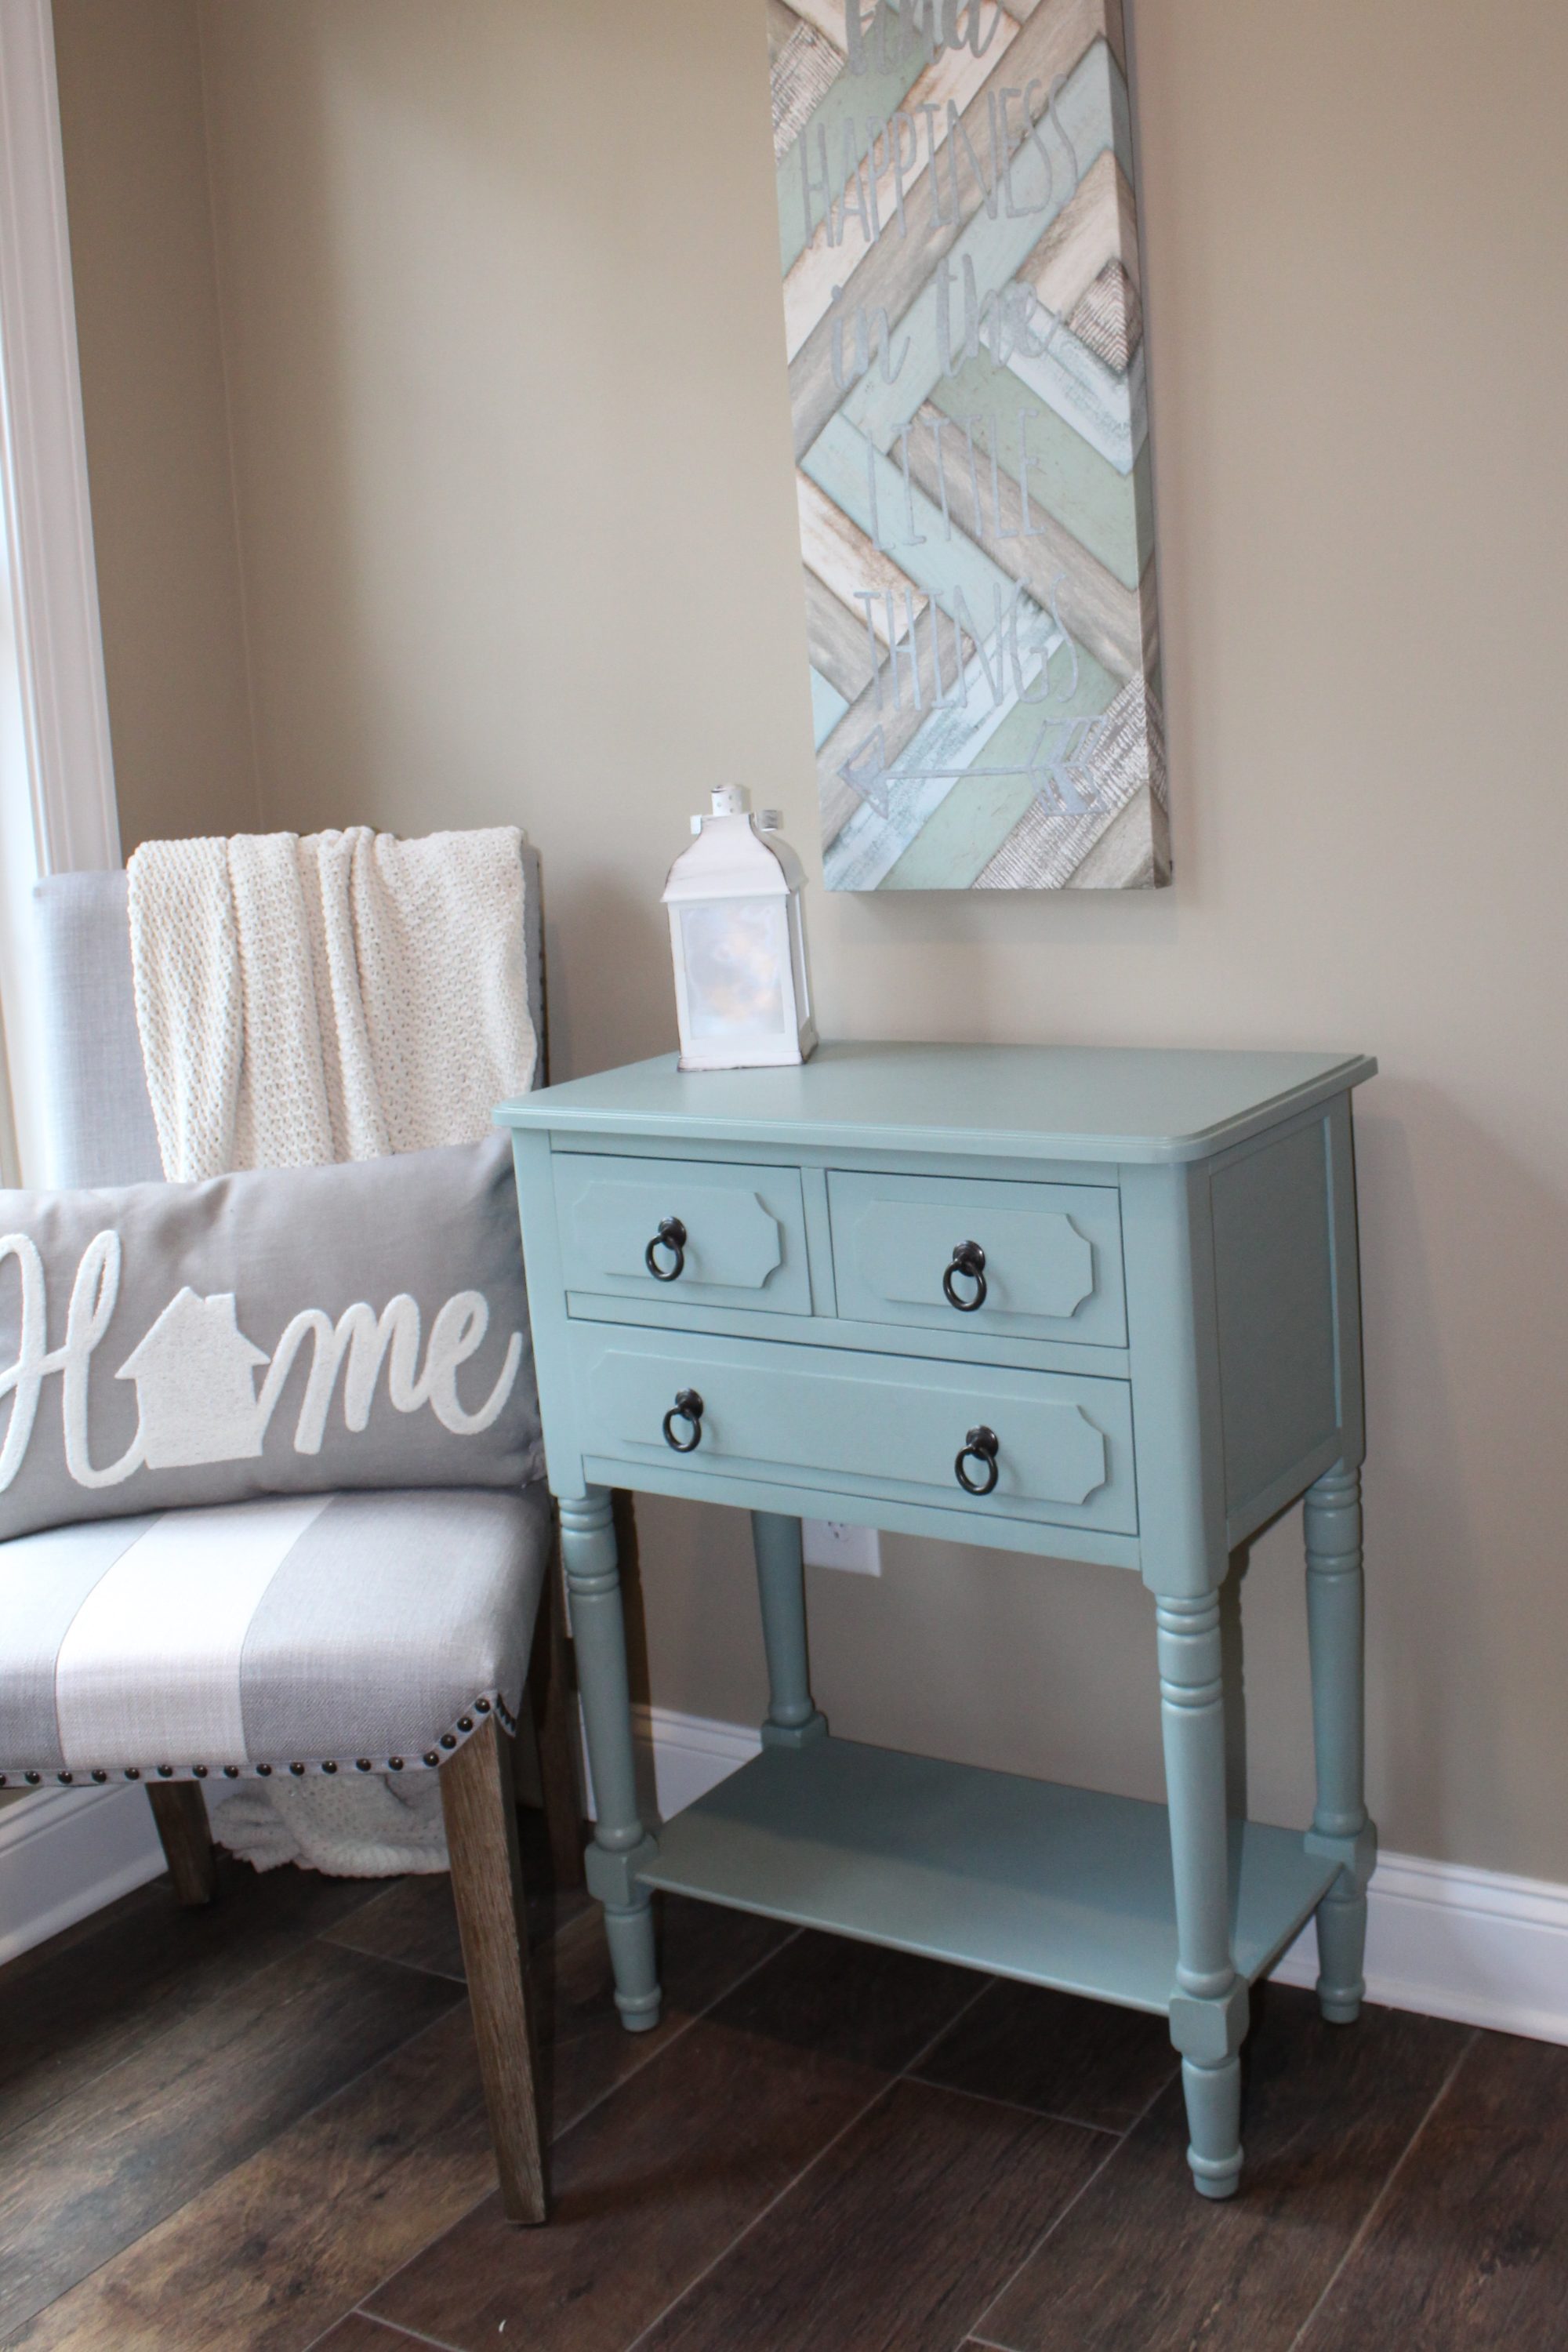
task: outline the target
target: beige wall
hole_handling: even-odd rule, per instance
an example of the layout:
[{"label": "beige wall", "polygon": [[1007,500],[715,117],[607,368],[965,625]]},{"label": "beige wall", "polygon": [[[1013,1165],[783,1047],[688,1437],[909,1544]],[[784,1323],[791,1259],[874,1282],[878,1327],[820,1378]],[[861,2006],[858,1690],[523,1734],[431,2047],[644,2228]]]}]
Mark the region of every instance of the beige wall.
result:
[{"label": "beige wall", "polygon": [[[1138,0],[1136,26],[1177,885],[1163,897],[825,898],[810,905],[816,981],[830,1034],[1368,1047],[1384,1061],[1360,1117],[1371,1433],[1371,1782],[1394,1847],[1568,1880],[1568,1591],[1562,1361],[1568,1318],[1568,1116],[1559,690],[1568,519],[1560,384],[1565,380],[1568,16],[1555,0]],[[219,0],[200,16],[262,807],[269,824],[525,823],[545,853],[555,1067],[584,1070],[668,1046],[674,1030],[657,892],[691,809],[712,782],[745,778],[810,851],[814,808],[773,218],[762,1]],[[1150,1605],[1133,1578],[889,1538],[883,1580],[815,1579],[816,1685],[841,1731],[1148,1792],[1159,1784]],[[656,1506],[641,1511],[652,1692],[663,1704],[723,1717],[757,1713],[761,1670],[739,1518]],[[1254,1811],[1290,1819],[1309,1801],[1297,1528],[1259,1543],[1247,1582]],[[58,0],[95,42],[126,0]],[[105,160],[76,154],[72,224]],[[174,786],[159,823],[198,821]]]}]

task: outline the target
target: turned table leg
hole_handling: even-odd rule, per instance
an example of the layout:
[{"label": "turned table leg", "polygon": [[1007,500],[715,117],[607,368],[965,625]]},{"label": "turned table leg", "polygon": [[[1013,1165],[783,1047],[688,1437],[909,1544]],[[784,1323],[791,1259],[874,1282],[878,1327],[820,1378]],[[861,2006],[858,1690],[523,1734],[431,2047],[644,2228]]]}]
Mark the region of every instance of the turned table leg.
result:
[{"label": "turned table leg", "polygon": [[1363,1963],[1367,1916],[1366,1889],[1376,1858],[1376,1832],[1365,1808],[1363,1790],[1363,1587],[1360,1469],[1337,1465],[1309,1488],[1305,1500],[1306,1579],[1316,1772],[1316,1805],[1307,1849],[1341,1864],[1339,1874],[1320,1903],[1316,1916],[1320,1966],[1317,1990],[1323,2018],[1337,2024],[1355,2021],[1364,1992]]},{"label": "turned table leg", "polygon": [[561,1541],[569,1594],[586,1739],[597,1817],[584,1867],[589,1890],[603,1906],[618,2011],[627,2031],[649,2031],[658,2022],[661,1997],[657,1973],[650,1892],[637,1876],[658,1851],[638,1811],[617,1552],[609,1489],[592,1486],[582,1498],[560,1501]]},{"label": "turned table leg", "polygon": [[760,1731],[763,1745],[800,1748],[826,1736],[827,1723],[815,1705],[810,1690],[800,1519],[785,1515],[753,1510],[751,1516],[764,1646],[770,1689],[769,1714]]},{"label": "turned table leg", "polygon": [[1188,2160],[1199,2192],[1216,2200],[1234,2194],[1241,2171],[1239,2050],[1249,2022],[1247,1986],[1236,1971],[1230,1939],[1224,1695],[1218,1598],[1212,1593],[1198,1599],[1159,1597],[1156,1613],[1163,1742],[1174,1884],[1177,1942],[1176,1987],[1170,2004],[1171,2037],[1182,2058],[1190,2139]]}]

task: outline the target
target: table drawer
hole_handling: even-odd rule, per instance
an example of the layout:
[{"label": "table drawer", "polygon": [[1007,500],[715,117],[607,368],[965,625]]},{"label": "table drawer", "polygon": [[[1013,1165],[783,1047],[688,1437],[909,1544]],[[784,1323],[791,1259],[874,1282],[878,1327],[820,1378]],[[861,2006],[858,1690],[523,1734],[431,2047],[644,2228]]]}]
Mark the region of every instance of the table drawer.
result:
[{"label": "table drawer", "polygon": [[[833,1171],[827,1180],[839,1315],[862,1321],[947,1327],[1110,1346],[1125,1346],[1126,1329],[1119,1195],[1115,1186],[1068,1186],[1019,1181]],[[984,1302],[971,1308],[981,1280],[953,1265],[963,1244],[977,1244],[984,1255]]]},{"label": "table drawer", "polygon": [[[801,1181],[797,1169],[558,1152],[552,1165],[567,1294],[667,1301],[677,1318],[685,1303],[800,1315],[812,1313]],[[647,1254],[663,1224],[673,1219],[686,1237],[678,1246],[658,1242],[653,1255],[666,1279],[650,1273]]]},{"label": "table drawer", "polygon": [[[1137,1532],[1130,1387],[1116,1380],[956,1365],[769,1342],[584,1325],[571,1334],[582,1453],[595,1462],[686,1464],[705,1477],[754,1477],[789,1484],[1129,1534]],[[955,1457],[977,1425],[994,1431],[998,1443],[995,1487],[983,1496],[964,1493],[955,1475]],[[687,1390],[702,1399],[700,1419],[676,1414],[667,1438],[664,1422]],[[980,1485],[986,1475],[984,1456],[968,1460],[965,1472]]]}]

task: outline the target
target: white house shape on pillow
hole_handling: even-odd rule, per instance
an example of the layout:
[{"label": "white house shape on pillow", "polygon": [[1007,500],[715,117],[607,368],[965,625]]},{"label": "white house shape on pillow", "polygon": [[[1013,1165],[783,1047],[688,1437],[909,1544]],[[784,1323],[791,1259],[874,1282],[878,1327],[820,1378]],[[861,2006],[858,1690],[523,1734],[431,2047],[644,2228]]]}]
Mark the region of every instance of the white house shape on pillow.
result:
[{"label": "white house shape on pillow", "polygon": [[187,1285],[171,1301],[117,1373],[119,1379],[134,1379],[137,1388],[143,1457],[149,1469],[173,1468],[258,1457],[263,1451],[263,1436],[253,1370],[269,1359],[237,1328],[235,1293],[202,1297]]}]

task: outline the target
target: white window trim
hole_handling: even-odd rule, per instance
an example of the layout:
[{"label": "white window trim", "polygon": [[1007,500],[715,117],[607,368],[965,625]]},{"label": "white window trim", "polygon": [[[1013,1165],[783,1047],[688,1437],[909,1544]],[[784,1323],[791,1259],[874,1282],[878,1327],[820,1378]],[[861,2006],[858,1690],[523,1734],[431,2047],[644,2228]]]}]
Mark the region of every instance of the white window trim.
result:
[{"label": "white window trim", "polygon": [[50,0],[0,0],[0,532],[4,541],[10,627],[0,626],[0,982],[16,1144],[24,1173],[39,1172],[43,1126],[42,1042],[26,971],[30,959],[30,890],[41,875],[119,866],[121,856],[90,511]]}]

